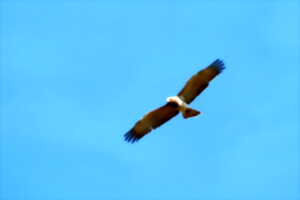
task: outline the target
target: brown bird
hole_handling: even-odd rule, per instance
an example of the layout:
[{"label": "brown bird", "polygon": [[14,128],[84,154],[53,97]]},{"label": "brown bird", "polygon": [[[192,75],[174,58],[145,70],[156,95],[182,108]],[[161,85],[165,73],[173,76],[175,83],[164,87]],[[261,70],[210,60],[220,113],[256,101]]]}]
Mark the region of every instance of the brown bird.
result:
[{"label": "brown bird", "polygon": [[137,141],[147,134],[153,130],[157,128],[169,120],[174,117],[175,117],[180,111],[185,119],[199,115],[200,111],[193,109],[188,106],[206,87],[208,87],[210,81],[216,76],[221,73],[223,69],[225,69],[224,63],[219,58],[212,63],[208,66],[191,77],[187,82],[182,90],[175,96],[169,97],[165,100],[168,102],[164,105],[148,113],[139,120],[124,136],[125,141],[133,143]]}]

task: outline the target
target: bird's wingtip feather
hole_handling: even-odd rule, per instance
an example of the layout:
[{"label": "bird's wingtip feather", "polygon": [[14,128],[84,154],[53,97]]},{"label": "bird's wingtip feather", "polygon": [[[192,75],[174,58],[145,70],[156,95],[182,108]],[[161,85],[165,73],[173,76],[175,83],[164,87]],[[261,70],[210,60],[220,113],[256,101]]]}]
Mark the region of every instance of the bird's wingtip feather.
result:
[{"label": "bird's wingtip feather", "polygon": [[225,65],[223,61],[221,59],[217,59],[209,66],[215,67],[218,71],[220,73],[225,69]]},{"label": "bird's wingtip feather", "polygon": [[127,133],[124,134],[124,140],[130,143],[132,143],[137,142],[140,138],[135,135],[137,134],[134,134],[134,129],[130,129]]}]

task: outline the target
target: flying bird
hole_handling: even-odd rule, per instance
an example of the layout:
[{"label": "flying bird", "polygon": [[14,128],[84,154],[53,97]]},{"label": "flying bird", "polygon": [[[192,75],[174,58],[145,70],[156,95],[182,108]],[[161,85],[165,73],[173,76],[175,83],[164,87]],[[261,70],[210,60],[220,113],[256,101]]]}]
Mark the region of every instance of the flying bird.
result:
[{"label": "flying bird", "polygon": [[133,143],[137,141],[147,134],[151,132],[152,130],[157,128],[174,117],[180,112],[181,112],[184,119],[187,119],[199,115],[201,112],[188,106],[202,91],[204,91],[208,86],[210,81],[219,74],[225,69],[224,63],[219,59],[217,59],[207,67],[201,70],[192,76],[186,83],[182,90],[175,96],[168,97],[166,100],[167,102],[166,104],[148,113],[135,123],[135,124],[124,136],[125,141]]}]

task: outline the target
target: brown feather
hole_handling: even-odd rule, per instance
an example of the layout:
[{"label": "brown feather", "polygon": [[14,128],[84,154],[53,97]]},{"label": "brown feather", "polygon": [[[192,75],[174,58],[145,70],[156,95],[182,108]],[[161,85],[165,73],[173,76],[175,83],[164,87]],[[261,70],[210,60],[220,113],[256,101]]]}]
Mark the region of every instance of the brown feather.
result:
[{"label": "brown feather", "polygon": [[132,129],[127,132],[124,136],[126,141],[131,142],[135,142],[150,132],[154,129],[157,128],[163,124],[168,121],[179,113],[178,105],[173,103],[168,103],[148,113],[140,120],[136,123]]},{"label": "brown feather", "polygon": [[224,63],[220,60],[218,59],[204,69],[200,71],[191,77],[187,82],[184,87],[178,94],[179,97],[183,99],[187,104],[189,104],[203,91],[208,87],[210,81],[216,76],[220,73],[221,73],[224,68]]}]

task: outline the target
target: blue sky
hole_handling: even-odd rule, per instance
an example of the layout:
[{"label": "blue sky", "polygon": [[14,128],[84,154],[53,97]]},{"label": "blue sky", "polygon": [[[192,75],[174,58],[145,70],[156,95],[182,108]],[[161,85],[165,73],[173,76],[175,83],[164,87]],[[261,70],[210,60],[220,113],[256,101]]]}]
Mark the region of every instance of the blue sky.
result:
[{"label": "blue sky", "polygon": [[[300,198],[300,188],[299,91],[300,42],[299,3],[295,1],[131,1],[124,2],[118,1],[15,1],[1,0],[0,5],[0,109],[0,199],[7,200],[105,199],[110,200],[161,199],[254,200],[295,200]],[[227,69],[213,81],[208,89],[192,103],[193,107],[203,112],[199,117],[185,120],[178,116],[134,145],[125,143],[122,137],[145,113],[163,104],[168,96],[175,95],[191,75],[209,64],[216,58],[224,59]]]}]

